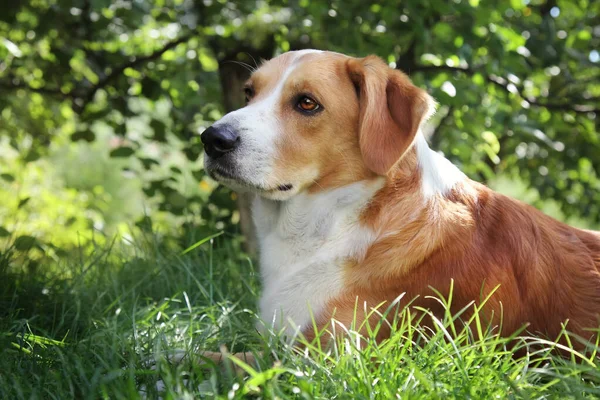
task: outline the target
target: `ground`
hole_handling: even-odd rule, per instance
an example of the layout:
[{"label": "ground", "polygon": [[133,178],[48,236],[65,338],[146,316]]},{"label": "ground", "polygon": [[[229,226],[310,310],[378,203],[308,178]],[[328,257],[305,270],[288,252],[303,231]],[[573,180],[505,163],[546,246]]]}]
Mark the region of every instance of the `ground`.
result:
[{"label": "ground", "polygon": [[[5,254],[0,259],[0,344],[3,349],[0,361],[0,399],[95,398],[118,399],[153,398],[175,399],[188,398],[342,398],[362,399],[469,398],[600,398],[600,362],[593,351],[584,356],[573,352],[571,357],[559,358],[550,353],[551,344],[544,343],[521,358],[514,358],[505,341],[483,331],[484,340],[475,340],[479,335],[468,330],[452,331],[451,316],[439,321],[434,331],[419,328],[406,313],[400,316],[396,332],[390,340],[377,345],[358,341],[355,332],[331,349],[310,348],[307,354],[297,354],[274,335],[261,336],[256,333],[256,300],[260,292],[257,267],[234,246],[226,235],[206,242],[183,255],[150,239],[141,240],[124,251],[112,249],[95,253],[70,262],[58,261],[46,273],[16,270]],[[222,344],[232,351],[264,351],[245,377],[236,375],[230,365],[223,368],[204,362],[198,355],[203,350],[217,351]],[[191,361],[172,365],[166,356],[176,350],[188,352]],[[520,342],[525,348],[535,339]]]}]

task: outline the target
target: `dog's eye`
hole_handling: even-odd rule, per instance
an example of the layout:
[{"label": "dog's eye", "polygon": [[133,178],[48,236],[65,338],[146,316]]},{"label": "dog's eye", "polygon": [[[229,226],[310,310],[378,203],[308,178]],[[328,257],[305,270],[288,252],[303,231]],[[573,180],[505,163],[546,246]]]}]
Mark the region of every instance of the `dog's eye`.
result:
[{"label": "dog's eye", "polygon": [[254,91],[252,87],[245,87],[244,90],[246,104],[250,102],[250,101],[254,95]]},{"label": "dog's eye", "polygon": [[302,96],[299,100],[297,104],[297,106],[301,111],[306,112],[312,112],[317,111],[320,107],[320,105],[313,99],[307,96]]}]

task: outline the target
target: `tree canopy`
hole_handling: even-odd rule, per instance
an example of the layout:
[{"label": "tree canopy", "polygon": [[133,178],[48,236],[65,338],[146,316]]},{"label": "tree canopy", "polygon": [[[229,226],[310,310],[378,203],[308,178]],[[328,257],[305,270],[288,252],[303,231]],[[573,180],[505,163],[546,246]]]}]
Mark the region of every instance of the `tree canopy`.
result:
[{"label": "tree canopy", "polygon": [[[18,232],[25,249],[43,232],[55,238],[66,225],[78,233],[87,227],[106,236],[125,223],[136,221],[140,229],[173,216],[179,225],[202,236],[219,229],[233,229],[243,215],[235,212],[234,195],[205,178],[199,158],[202,152],[199,133],[227,111],[243,105],[241,83],[262,60],[285,51],[304,48],[320,48],[362,57],[373,53],[410,75],[416,84],[427,89],[440,104],[432,125],[432,144],[476,180],[488,181],[500,176],[522,181],[539,192],[541,200],[556,199],[566,216],[578,216],[600,223],[600,53],[600,3],[586,0],[512,0],[508,1],[444,0],[373,1],[351,0],[312,1],[304,0],[195,1],[181,0],[31,0],[0,3],[0,194],[5,200],[0,208],[0,237]],[[150,208],[131,206],[132,199]]]}]

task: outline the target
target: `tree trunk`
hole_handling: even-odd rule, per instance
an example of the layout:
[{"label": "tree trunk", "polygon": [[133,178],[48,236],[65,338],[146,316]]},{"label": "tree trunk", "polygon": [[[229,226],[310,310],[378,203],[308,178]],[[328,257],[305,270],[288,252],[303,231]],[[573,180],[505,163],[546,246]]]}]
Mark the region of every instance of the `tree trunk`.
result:
[{"label": "tree trunk", "polygon": [[[235,110],[244,106],[245,102],[243,90],[243,85],[250,76],[251,68],[258,67],[255,60],[267,59],[272,56],[276,46],[274,35],[268,35],[258,48],[249,43],[243,43],[226,39],[216,39],[209,44],[219,60],[219,75],[223,93],[223,103],[226,113]],[[245,250],[251,256],[257,256],[258,244],[254,225],[251,213],[252,194],[244,193],[238,193],[237,203],[240,216],[240,229],[245,238]]]},{"label": "tree trunk", "polygon": [[[223,94],[223,103],[226,113],[235,110],[244,105],[243,85],[249,76],[249,71],[241,65],[226,60],[219,63],[219,73]],[[257,255],[258,246],[255,229],[251,214],[252,193],[237,193],[237,204],[240,216],[240,229],[245,238],[245,251],[252,256]]]},{"label": "tree trunk", "polygon": [[[235,110],[244,106],[244,84],[250,75],[250,72],[242,66],[233,62],[228,62],[232,59],[219,62],[219,77],[223,91],[223,104],[226,113]],[[240,215],[240,229],[245,238],[245,251],[252,256],[256,256],[258,249],[258,244],[251,211],[253,193],[237,193],[237,204]]]}]

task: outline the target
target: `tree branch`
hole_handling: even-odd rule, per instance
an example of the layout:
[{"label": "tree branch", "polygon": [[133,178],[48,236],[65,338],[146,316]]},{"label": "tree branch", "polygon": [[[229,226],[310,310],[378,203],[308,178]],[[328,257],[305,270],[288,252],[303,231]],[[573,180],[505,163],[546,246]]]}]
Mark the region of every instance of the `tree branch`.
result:
[{"label": "tree branch", "polygon": [[430,139],[430,144],[433,149],[438,150],[440,146],[440,140],[442,136],[439,132],[440,129],[444,127],[449,120],[453,118],[454,106],[449,106],[447,111],[445,115],[441,118],[437,126],[433,129],[433,133]]},{"label": "tree branch", "polygon": [[9,80],[4,82],[0,81],[0,88],[8,90],[15,90],[22,89],[47,95],[52,95],[72,99],[73,103],[73,109],[78,113],[82,113],[94,97],[97,92],[105,87],[112,81],[116,79],[128,68],[134,68],[149,61],[155,60],[164,54],[164,53],[180,44],[188,41],[193,37],[193,33],[190,33],[167,43],[161,48],[156,50],[150,54],[143,56],[134,57],[129,61],[111,69],[111,72],[100,80],[99,82],[88,89],[77,93],[77,90],[73,90],[68,93],[63,93],[60,89],[44,87],[36,88],[21,82],[15,83]]},{"label": "tree branch", "polygon": [[39,87],[40,88],[33,87],[26,83],[20,82],[17,83],[4,81],[5,82],[0,82],[0,88],[13,91],[21,89],[42,94],[48,95],[61,96],[59,97],[69,98],[73,97],[71,93],[63,93],[59,88]]},{"label": "tree branch", "polygon": [[110,73],[103,78],[99,80],[99,82],[90,88],[88,92],[82,97],[78,104],[75,104],[74,108],[79,113],[83,112],[87,106],[93,99],[96,93],[108,85],[112,81],[119,77],[128,68],[134,68],[140,65],[158,58],[166,52],[182,43],[189,41],[193,37],[193,33],[190,33],[179,38],[169,42],[161,48],[156,50],[150,54],[143,56],[133,57],[130,61],[113,68]]},{"label": "tree branch", "polygon": [[487,82],[496,86],[508,92],[517,94],[531,105],[538,107],[543,107],[548,109],[568,112],[569,111],[581,114],[592,113],[600,113],[600,109],[592,105],[564,103],[540,102],[538,99],[531,96],[527,96],[523,93],[523,89],[503,78],[493,75],[488,75],[478,70],[467,67],[453,67],[445,65],[436,66],[434,65],[413,65],[409,72],[431,72],[435,73],[443,71],[447,71],[457,73],[463,73],[472,76],[478,73],[482,75]]}]

